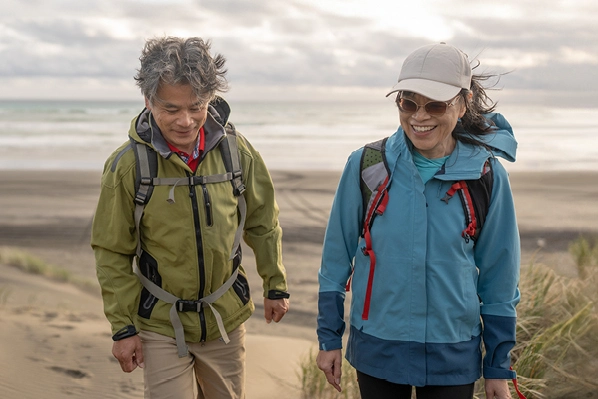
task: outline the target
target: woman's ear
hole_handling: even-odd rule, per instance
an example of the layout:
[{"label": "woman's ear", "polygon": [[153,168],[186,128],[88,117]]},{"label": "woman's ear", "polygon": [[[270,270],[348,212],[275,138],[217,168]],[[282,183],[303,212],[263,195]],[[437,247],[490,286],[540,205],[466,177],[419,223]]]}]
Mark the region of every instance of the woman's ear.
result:
[{"label": "woman's ear", "polygon": [[467,110],[467,104],[469,104],[472,100],[473,96],[473,92],[470,90],[465,97],[465,101],[466,101],[462,106],[461,112],[459,114],[459,118],[462,118],[466,112]]}]

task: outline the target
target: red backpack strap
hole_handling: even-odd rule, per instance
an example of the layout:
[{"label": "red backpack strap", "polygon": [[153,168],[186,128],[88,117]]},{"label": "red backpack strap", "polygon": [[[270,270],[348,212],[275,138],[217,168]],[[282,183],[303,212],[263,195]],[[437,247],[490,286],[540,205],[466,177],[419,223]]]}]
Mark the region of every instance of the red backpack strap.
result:
[{"label": "red backpack strap", "polygon": [[[360,186],[364,213],[362,222],[362,235],[365,245],[362,249],[363,253],[370,258],[370,267],[368,275],[368,279],[362,319],[367,320],[369,316],[369,311],[373,284],[373,280],[376,263],[376,258],[372,247],[371,228],[375,217],[384,213],[389,199],[388,191],[390,184],[390,172],[386,161],[385,152],[385,146],[388,138],[367,144],[364,148],[360,162]],[[349,292],[353,273],[353,270],[344,289]]]},{"label": "red backpack strap", "polygon": [[363,253],[370,258],[370,266],[366,294],[364,302],[364,309],[362,315],[362,320],[367,320],[369,316],[369,312],[371,296],[376,259],[372,246],[370,230],[372,218],[376,215],[382,215],[384,212],[388,203],[389,197],[387,190],[389,182],[389,175],[385,179],[378,189],[371,208],[366,216],[364,223],[364,235],[365,247],[362,248]]}]

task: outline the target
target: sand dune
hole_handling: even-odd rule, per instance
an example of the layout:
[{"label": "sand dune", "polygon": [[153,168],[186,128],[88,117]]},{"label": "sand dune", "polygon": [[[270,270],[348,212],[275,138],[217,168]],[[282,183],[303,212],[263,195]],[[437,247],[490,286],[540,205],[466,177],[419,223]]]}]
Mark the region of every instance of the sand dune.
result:
[{"label": "sand dune", "polygon": [[[93,283],[87,293],[73,285],[51,281],[43,277],[24,273],[10,266],[0,265],[0,398],[143,398],[142,373],[123,374],[111,354],[110,328],[104,318],[95,278],[93,254],[89,246],[89,229],[99,190],[99,174],[88,172],[46,172],[0,171],[0,247],[16,248],[65,269],[78,278]],[[286,399],[300,398],[297,374],[299,361],[315,346],[315,322],[317,291],[317,270],[319,266],[324,228],[339,174],[335,172],[276,172],[272,173],[275,181],[284,232],[284,259],[291,289],[291,311],[279,325],[267,325],[263,320],[261,303],[256,299],[257,311],[247,324],[248,370],[248,399],[265,399],[279,397],[283,386]],[[520,225],[525,264],[532,258],[555,267],[559,273],[573,275],[575,271],[567,249],[568,244],[580,234],[598,234],[598,173],[518,173],[511,176]],[[260,292],[260,284],[249,249],[245,248],[245,264],[253,291]]]}]

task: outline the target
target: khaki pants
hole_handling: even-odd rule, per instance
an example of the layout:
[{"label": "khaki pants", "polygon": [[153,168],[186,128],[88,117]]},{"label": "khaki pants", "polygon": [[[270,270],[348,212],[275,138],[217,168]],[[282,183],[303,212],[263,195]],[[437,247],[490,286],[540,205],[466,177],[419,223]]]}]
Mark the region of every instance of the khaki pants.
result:
[{"label": "khaki pants", "polygon": [[187,343],[189,351],[188,357],[179,358],[175,339],[155,333],[142,330],[139,334],[142,341],[145,367],[144,372],[144,381],[145,399],[245,399],[245,328],[243,324],[229,334],[230,342],[226,344],[220,340],[198,343]]}]

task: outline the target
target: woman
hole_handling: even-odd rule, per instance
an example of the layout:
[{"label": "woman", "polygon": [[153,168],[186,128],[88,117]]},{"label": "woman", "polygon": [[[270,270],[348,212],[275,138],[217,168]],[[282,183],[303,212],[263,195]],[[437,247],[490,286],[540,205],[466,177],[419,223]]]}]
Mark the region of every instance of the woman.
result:
[{"label": "woman", "polygon": [[[507,382],[516,376],[510,369],[510,351],[515,343],[516,306],[519,301],[519,237],[514,206],[507,173],[496,157],[514,161],[516,145],[510,126],[502,116],[491,113],[494,107],[480,83],[488,76],[473,76],[467,56],[457,48],[443,43],[420,47],[404,60],[396,89],[389,94],[396,93],[401,127],[385,143],[385,164],[389,180],[386,209],[366,231],[367,240],[363,239],[365,206],[362,196],[362,148],[350,156],[338,186],[325,236],[319,282],[318,336],[320,347],[317,363],[331,384],[340,392],[341,356],[344,316],[345,284],[350,281],[352,293],[349,336],[346,357],[356,369],[362,398],[411,398],[412,387],[416,386],[417,398],[468,399],[473,397],[475,381],[483,375],[487,398],[511,398]],[[477,218],[484,223],[474,236],[465,222],[468,208],[457,199],[449,201],[455,182],[469,181],[471,197],[480,196],[474,187],[485,176],[493,176],[484,184],[488,205],[479,207]],[[482,360],[482,341],[486,351]]]}]

